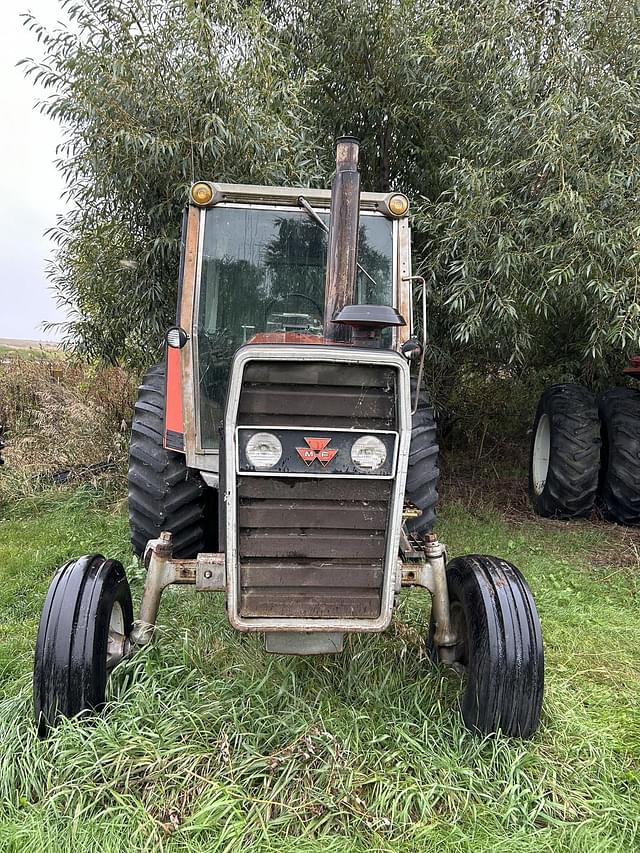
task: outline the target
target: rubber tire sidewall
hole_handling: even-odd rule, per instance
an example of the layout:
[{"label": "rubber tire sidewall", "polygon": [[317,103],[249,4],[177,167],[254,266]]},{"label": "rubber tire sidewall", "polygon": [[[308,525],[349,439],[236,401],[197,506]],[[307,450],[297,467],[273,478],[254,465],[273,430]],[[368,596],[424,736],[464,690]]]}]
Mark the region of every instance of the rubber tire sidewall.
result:
[{"label": "rubber tire sidewall", "polygon": [[58,716],[72,717],[84,711],[98,710],[104,705],[108,674],[107,667],[108,632],[113,606],[117,602],[122,610],[126,636],[130,633],[133,621],[133,606],[128,582],[121,563],[114,560],[106,560],[100,555],[87,555],[64,565],[52,580],[41,615],[37,639],[34,666],[34,707],[39,734],[44,735]]},{"label": "rubber tire sidewall", "polygon": [[447,566],[447,582],[450,602],[462,605],[467,628],[466,646],[467,660],[465,689],[460,701],[462,716],[469,729],[486,735],[501,730],[507,736],[528,738],[535,732],[539,723],[544,687],[544,657],[540,624],[533,597],[523,576],[515,566],[499,558],[484,556],[468,556],[455,559]]},{"label": "rubber tire sidewall", "polygon": [[[598,487],[600,459],[600,428],[595,396],[581,385],[565,384],[550,386],[541,396],[534,419],[529,456],[529,496],[535,512],[542,517],[573,518],[589,516],[594,506]],[[550,441],[549,460],[546,480],[542,490],[539,494],[533,485],[534,453],[538,426],[544,415],[549,418]]]}]

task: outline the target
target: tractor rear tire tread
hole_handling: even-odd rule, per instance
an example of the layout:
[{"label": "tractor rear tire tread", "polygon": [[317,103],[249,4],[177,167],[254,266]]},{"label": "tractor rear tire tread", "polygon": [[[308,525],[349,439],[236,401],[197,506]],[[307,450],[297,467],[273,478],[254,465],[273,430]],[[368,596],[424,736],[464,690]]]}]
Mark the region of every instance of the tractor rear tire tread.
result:
[{"label": "tractor rear tire tread", "polygon": [[[408,533],[422,535],[430,533],[433,529],[436,519],[435,509],[438,499],[437,489],[439,476],[438,457],[439,448],[437,443],[435,415],[427,394],[420,392],[417,409],[412,419],[412,429],[405,494],[405,499],[422,511],[420,517],[405,520]],[[411,401],[415,399],[416,384],[414,379],[411,379]]]},{"label": "tractor rear tire tread", "polygon": [[602,428],[602,463],[599,496],[599,504],[605,517],[609,520],[626,525],[636,525],[640,523],[640,391],[631,388],[615,387],[604,392],[597,398]]},{"label": "tractor rear tire tread", "polygon": [[135,553],[141,557],[149,539],[158,537],[161,531],[168,530],[173,534],[173,553],[175,557],[190,558],[205,550],[206,540],[205,516],[206,506],[205,486],[198,473],[190,471],[183,454],[167,450],[163,446],[165,383],[165,366],[161,364],[148,369],[139,387],[139,397],[135,406],[129,457],[128,487],[129,493],[129,518],[132,544]]},{"label": "tractor rear tire tread", "polygon": [[[534,421],[529,464],[529,493],[535,512],[542,517],[573,518],[589,516],[593,508],[597,492],[600,458],[600,426],[595,396],[583,386],[572,384],[560,384],[549,387],[541,396]],[[539,422],[544,415],[548,416],[550,424],[550,449],[547,476],[542,491],[539,495],[534,488],[533,465],[535,441]]]}]

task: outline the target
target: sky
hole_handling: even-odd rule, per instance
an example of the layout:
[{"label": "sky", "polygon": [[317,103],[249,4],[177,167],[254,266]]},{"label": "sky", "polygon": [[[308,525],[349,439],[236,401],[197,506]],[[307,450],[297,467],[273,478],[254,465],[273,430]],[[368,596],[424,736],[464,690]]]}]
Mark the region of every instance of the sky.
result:
[{"label": "sky", "polygon": [[54,165],[57,144],[62,140],[59,126],[37,111],[35,104],[40,94],[15,64],[25,56],[38,57],[39,47],[34,37],[22,24],[20,14],[31,10],[41,22],[49,25],[62,18],[57,0],[0,0],[0,173],[0,338],[23,338],[37,340],[54,340],[60,335],[42,330],[42,321],[63,321],[64,315],[56,305],[45,276],[46,260],[52,256],[52,245],[44,235],[45,230],[55,224],[56,214],[65,210],[61,197],[63,185]]}]

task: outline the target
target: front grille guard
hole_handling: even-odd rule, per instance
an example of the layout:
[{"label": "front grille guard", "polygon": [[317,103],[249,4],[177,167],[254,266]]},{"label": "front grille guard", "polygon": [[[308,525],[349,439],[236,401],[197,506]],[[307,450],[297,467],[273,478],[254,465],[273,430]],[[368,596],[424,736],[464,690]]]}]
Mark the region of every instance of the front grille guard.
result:
[{"label": "front grille guard", "polygon": [[[378,632],[387,628],[391,622],[395,592],[400,583],[398,564],[399,545],[411,430],[411,404],[408,363],[399,354],[388,350],[369,350],[340,347],[251,344],[238,349],[232,364],[225,417],[225,483],[224,498],[226,522],[226,548],[225,552],[228,618],[232,626],[239,631],[291,631],[310,630],[314,632]],[[249,618],[240,616],[239,603],[240,598],[237,507],[236,440],[237,415],[244,371],[248,362],[257,360],[290,361],[322,361],[340,363],[386,365],[396,369],[398,376],[398,400],[397,415],[399,436],[396,475],[392,492],[384,564],[384,580],[382,589],[380,614],[375,618],[309,619],[275,617],[265,618]]]}]

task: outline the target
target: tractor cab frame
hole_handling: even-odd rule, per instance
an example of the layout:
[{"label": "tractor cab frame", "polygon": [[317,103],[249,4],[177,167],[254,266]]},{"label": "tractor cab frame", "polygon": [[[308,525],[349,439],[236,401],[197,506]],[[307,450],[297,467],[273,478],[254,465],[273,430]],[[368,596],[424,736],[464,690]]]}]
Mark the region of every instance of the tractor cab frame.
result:
[{"label": "tractor cab frame", "polygon": [[[220,467],[220,443],[217,431],[226,399],[231,355],[244,343],[324,343],[324,291],[331,190],[198,182],[194,187],[184,221],[177,327],[187,330],[179,359],[169,351],[167,374],[167,412],[164,444],[170,450],[185,451],[188,468],[200,470],[210,485],[216,485]],[[389,330],[391,349],[398,351],[413,335],[411,248],[408,203],[400,193],[361,193],[358,240],[361,260],[356,281],[356,302],[392,305],[409,322]],[[217,397],[217,411],[208,416],[209,397]],[[215,335],[218,345],[214,365],[211,356],[211,340]],[[268,304],[294,309],[279,315]],[[364,265],[376,264],[372,274]],[[394,202],[400,215],[392,213]]]}]

